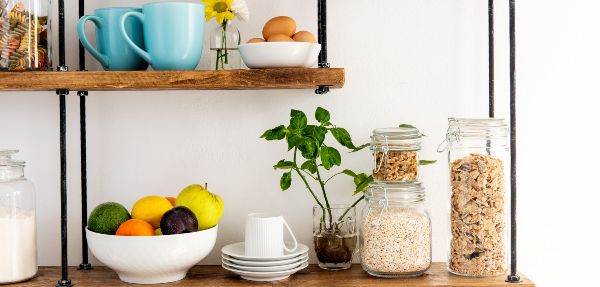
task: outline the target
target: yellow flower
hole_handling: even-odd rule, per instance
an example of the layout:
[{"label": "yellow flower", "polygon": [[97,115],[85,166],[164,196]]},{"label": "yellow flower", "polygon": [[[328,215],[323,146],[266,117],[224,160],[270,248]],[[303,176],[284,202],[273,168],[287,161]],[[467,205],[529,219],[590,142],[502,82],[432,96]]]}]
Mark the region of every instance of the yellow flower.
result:
[{"label": "yellow flower", "polygon": [[205,16],[207,22],[213,18],[216,18],[216,21],[221,25],[225,19],[229,20],[229,21],[234,19],[234,15],[231,10],[231,5],[234,0],[201,0],[205,5]]}]

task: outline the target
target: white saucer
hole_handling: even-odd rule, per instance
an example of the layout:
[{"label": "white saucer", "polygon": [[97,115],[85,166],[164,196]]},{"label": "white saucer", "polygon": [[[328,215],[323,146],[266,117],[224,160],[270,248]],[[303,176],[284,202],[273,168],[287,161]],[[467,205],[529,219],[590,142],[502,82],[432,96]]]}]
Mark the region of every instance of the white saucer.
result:
[{"label": "white saucer", "polygon": [[262,281],[260,282],[282,280],[287,278],[291,275],[305,268],[309,265],[307,261],[300,266],[300,267],[292,269],[287,271],[271,272],[257,272],[243,271],[232,268],[227,266],[223,264],[222,267],[227,270],[239,275],[244,279],[252,281]]},{"label": "white saucer", "polygon": [[238,243],[231,244],[222,248],[222,253],[234,258],[249,261],[274,261],[288,259],[299,256],[304,253],[308,252],[309,248],[305,244],[298,243],[298,248],[293,252],[289,252],[285,251],[283,256],[273,257],[261,257],[245,256],[245,242],[240,242]]},{"label": "white saucer", "polygon": [[306,257],[300,261],[289,264],[276,266],[254,267],[250,266],[238,265],[227,260],[223,258],[222,263],[227,266],[237,270],[255,272],[272,272],[285,271],[297,268],[309,260],[307,255]]},{"label": "white saucer", "polygon": [[235,264],[240,265],[251,267],[264,267],[279,266],[299,262],[304,260],[302,259],[308,258],[308,254],[304,253],[298,256],[288,259],[281,260],[267,261],[256,261],[240,260],[224,254],[222,254],[222,258],[230,262]]}]

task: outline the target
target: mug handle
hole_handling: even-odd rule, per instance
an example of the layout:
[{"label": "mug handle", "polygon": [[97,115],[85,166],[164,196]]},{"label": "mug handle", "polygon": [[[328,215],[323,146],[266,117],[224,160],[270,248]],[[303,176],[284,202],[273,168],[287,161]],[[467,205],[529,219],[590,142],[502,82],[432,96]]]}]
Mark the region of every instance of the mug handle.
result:
[{"label": "mug handle", "polygon": [[100,53],[89,41],[85,33],[85,25],[88,21],[92,21],[97,27],[101,28],[103,25],[102,19],[100,17],[92,15],[87,15],[80,18],[77,27],[77,32],[81,43],[92,56],[98,60],[103,67],[109,67],[109,62],[108,57]]},{"label": "mug handle", "polygon": [[151,64],[151,59],[149,53],[145,51],[135,44],[131,39],[127,33],[125,26],[126,21],[128,17],[132,16],[138,18],[143,24],[145,18],[143,13],[135,11],[131,11],[126,13],[122,15],[120,22],[121,32],[126,42],[134,52],[147,62]]},{"label": "mug handle", "polygon": [[286,227],[294,242],[293,244],[293,248],[289,248],[285,245],[285,241],[284,244],[284,249],[288,252],[294,252],[298,247],[298,243],[292,231],[287,222],[283,218],[283,223]]}]

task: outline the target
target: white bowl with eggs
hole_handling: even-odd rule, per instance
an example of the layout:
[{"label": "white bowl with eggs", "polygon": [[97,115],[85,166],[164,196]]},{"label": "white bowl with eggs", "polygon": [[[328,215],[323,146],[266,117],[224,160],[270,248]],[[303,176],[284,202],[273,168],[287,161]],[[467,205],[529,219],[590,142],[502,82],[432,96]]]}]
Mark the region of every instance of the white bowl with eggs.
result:
[{"label": "white bowl with eggs", "polygon": [[248,68],[309,68],[313,67],[317,64],[319,55],[321,48],[320,44],[304,42],[263,42],[261,43],[253,43],[240,45],[239,49],[242,59]]},{"label": "white bowl with eggs", "polygon": [[188,270],[205,258],[212,250],[216,242],[218,226],[209,229],[191,233],[157,236],[119,236],[100,234],[86,229],[87,239],[91,253],[101,262],[116,272],[121,280],[128,283],[141,284],[157,284],[177,281],[185,278]]}]

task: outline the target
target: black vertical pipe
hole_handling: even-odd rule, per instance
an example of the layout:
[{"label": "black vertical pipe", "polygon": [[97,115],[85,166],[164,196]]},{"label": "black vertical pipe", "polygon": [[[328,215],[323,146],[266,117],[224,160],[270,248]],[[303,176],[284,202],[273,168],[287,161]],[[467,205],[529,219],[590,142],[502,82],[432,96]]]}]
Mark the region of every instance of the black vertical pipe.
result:
[{"label": "black vertical pipe", "polygon": [[59,31],[59,67],[64,67],[66,62],[65,57],[65,25],[64,0],[60,0],[58,1]]},{"label": "black vertical pipe", "polygon": [[489,80],[489,117],[494,119],[495,115],[495,101],[494,97],[495,89],[494,83],[495,79],[494,70],[495,65],[494,44],[495,44],[494,37],[494,0],[488,0],[488,46]]},{"label": "black vertical pipe", "polygon": [[[89,93],[86,91],[79,91],[78,94],[80,102],[80,148],[81,152],[80,156],[81,160],[81,216],[82,262],[79,266],[79,269],[86,270],[90,270],[92,267],[89,261],[89,256],[86,232],[88,207],[87,192],[87,149],[86,118],[86,97]],[[79,71],[86,71],[85,52],[83,45],[79,41]],[[79,0],[79,18],[85,15],[85,5],[84,0]]]},{"label": "black vertical pipe", "polygon": [[511,203],[510,207],[511,211],[511,269],[507,279],[508,282],[519,282],[520,278],[517,272],[517,225],[516,216],[517,194],[517,168],[516,121],[516,48],[515,25],[515,0],[509,0],[509,24],[510,46],[510,140],[511,162]]},{"label": "black vertical pipe", "polygon": [[325,68],[329,67],[328,61],[327,48],[327,4],[326,0],[318,0],[318,39],[321,46],[321,52],[319,56],[319,67]]}]

